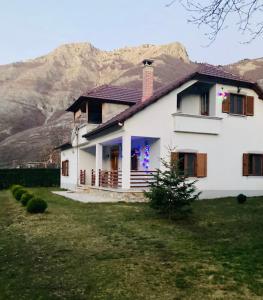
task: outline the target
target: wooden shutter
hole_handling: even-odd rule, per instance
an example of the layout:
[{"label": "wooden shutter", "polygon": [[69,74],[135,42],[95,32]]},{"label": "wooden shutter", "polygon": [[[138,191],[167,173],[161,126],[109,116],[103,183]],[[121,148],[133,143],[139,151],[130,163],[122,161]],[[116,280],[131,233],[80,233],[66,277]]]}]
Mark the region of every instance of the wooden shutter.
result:
[{"label": "wooden shutter", "polygon": [[63,161],[62,162],[62,173],[61,171],[62,176],[69,176],[69,161],[67,160]]},{"label": "wooden shutter", "polygon": [[66,163],[66,167],[65,176],[69,176],[69,161],[67,160],[64,162]]},{"label": "wooden shutter", "polygon": [[243,176],[249,176],[249,154],[243,154]]},{"label": "wooden shutter", "polygon": [[254,114],[254,97],[252,96],[247,96],[246,99],[246,107],[245,111],[247,116],[253,116]]},{"label": "wooden shutter", "polygon": [[196,176],[200,178],[205,177],[207,177],[207,154],[205,153],[197,153],[196,168]]},{"label": "wooden shutter", "polygon": [[171,152],[171,164],[174,164],[178,161],[179,157],[179,153],[177,152]]},{"label": "wooden shutter", "polygon": [[65,173],[64,168],[64,161],[62,161],[62,165],[61,172],[62,176],[64,176],[64,171]]},{"label": "wooden shutter", "polygon": [[230,111],[230,94],[226,97],[227,98],[223,100],[222,105],[222,112],[225,113],[229,113]]}]

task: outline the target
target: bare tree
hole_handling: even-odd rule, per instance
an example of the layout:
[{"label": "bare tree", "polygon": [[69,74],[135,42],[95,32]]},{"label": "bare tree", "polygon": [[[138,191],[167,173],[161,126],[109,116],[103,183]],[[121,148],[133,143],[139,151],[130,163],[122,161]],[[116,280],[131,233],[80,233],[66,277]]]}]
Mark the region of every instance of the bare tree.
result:
[{"label": "bare tree", "polygon": [[225,28],[226,28],[229,20],[238,19],[236,26],[241,33],[248,35],[248,38],[246,38],[245,43],[249,43],[255,39],[263,36],[263,0],[207,0],[203,1],[193,0],[174,0],[165,5],[169,7],[177,2],[182,4],[187,11],[191,12],[191,16],[188,21],[199,26],[204,25],[208,26],[209,30],[207,34],[210,44],[215,40],[219,32]]}]

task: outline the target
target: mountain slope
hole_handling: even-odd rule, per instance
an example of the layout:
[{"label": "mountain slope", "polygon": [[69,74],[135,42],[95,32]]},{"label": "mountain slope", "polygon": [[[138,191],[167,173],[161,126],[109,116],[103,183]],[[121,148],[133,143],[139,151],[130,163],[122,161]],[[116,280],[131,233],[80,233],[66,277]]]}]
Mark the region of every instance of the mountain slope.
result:
[{"label": "mountain slope", "polygon": [[[65,109],[83,92],[96,86],[108,83],[130,87],[141,88],[142,82],[142,59],[149,58],[154,58],[155,88],[162,86],[191,71],[196,66],[190,60],[184,46],[176,42],[166,45],[144,45],[136,47],[128,47],[111,51],[104,51],[96,48],[88,43],[83,43],[63,45],[46,55],[32,60],[0,66],[0,167],[15,167],[26,162],[45,160],[54,147],[68,140],[72,123],[72,117],[71,113],[65,113]],[[258,82],[263,88],[263,58],[243,60],[225,67],[232,72],[240,74]]]},{"label": "mountain slope", "polygon": [[256,59],[245,59],[233,64],[226,66],[231,72],[235,72],[252,80],[253,81],[257,81],[262,88],[263,88],[263,58],[260,58]]},{"label": "mountain slope", "polygon": [[[187,71],[191,66],[186,50],[179,42],[161,46],[145,45],[137,47],[118,49],[114,51],[102,51],[87,43],[63,45],[49,54],[32,60],[0,66],[0,167],[13,166],[32,160],[42,160],[44,156],[50,152],[54,142],[52,138],[55,129],[59,132],[56,139],[58,144],[68,138],[70,127],[69,116],[63,112],[81,93],[98,85],[109,83],[120,85],[141,87],[141,61],[148,57],[155,59],[156,68],[155,73],[156,87],[174,79],[174,73]],[[19,151],[14,150],[19,146]]]}]

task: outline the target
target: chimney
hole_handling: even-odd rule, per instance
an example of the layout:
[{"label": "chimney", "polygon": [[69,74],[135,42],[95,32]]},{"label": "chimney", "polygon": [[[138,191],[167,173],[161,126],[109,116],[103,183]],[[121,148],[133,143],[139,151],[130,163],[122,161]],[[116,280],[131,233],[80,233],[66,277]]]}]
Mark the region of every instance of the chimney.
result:
[{"label": "chimney", "polygon": [[144,59],[143,62],[144,67],[143,68],[143,87],[142,102],[146,100],[153,95],[153,67],[152,65],[154,61],[149,59]]}]

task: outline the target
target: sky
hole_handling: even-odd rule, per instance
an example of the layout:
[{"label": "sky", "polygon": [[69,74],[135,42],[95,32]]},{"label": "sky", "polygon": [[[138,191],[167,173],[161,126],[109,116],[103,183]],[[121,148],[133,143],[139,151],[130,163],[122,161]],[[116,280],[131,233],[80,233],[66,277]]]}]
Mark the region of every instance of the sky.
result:
[{"label": "sky", "polygon": [[111,50],[128,46],[135,46],[143,44],[166,44],[177,41],[182,43],[186,48],[191,61],[205,62],[216,64],[225,64],[232,63],[245,58],[254,58],[263,57],[263,41],[262,37],[249,44],[243,44],[244,37],[238,32],[235,26],[236,20],[231,20],[228,28],[221,32],[216,41],[208,47],[208,40],[204,33],[208,32],[206,27],[197,28],[194,24],[187,22],[191,14],[178,4],[166,7],[171,0],[60,0],[0,0],[0,64],[5,64],[33,58],[46,54],[62,44],[77,42],[91,42],[95,47],[105,50]]}]

